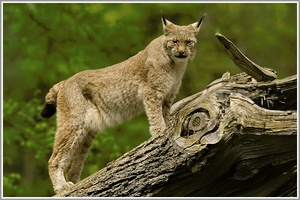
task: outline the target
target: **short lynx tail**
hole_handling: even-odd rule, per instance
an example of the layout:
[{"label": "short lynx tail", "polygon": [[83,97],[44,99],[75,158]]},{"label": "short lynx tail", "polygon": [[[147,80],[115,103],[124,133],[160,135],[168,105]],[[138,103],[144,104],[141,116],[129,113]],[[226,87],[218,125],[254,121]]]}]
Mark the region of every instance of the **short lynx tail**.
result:
[{"label": "short lynx tail", "polygon": [[48,104],[46,103],[44,108],[43,109],[41,113],[41,116],[45,118],[49,118],[55,114],[56,112],[56,104]]},{"label": "short lynx tail", "polygon": [[41,116],[45,118],[49,118],[55,114],[56,112],[56,102],[57,94],[61,87],[64,81],[62,81],[56,84],[50,89],[45,98],[46,103],[44,108],[43,109],[41,113]]}]

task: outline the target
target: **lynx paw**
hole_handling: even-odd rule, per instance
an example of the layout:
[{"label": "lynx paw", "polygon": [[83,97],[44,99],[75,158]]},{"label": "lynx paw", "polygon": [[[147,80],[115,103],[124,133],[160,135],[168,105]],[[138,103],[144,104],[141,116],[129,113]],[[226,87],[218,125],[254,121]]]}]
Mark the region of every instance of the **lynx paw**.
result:
[{"label": "lynx paw", "polygon": [[165,124],[164,126],[156,127],[155,126],[151,127],[150,128],[150,132],[152,136],[156,136],[159,135],[165,131],[166,127]]},{"label": "lynx paw", "polygon": [[70,188],[74,185],[74,183],[69,181],[70,182],[65,182],[60,185],[59,185],[56,187],[54,189],[57,194],[69,189]]}]

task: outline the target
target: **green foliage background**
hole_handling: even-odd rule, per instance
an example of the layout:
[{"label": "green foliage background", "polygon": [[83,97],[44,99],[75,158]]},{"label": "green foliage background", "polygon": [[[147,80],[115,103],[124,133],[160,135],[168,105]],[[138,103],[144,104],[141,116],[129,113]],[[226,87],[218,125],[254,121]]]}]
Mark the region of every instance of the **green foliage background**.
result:
[{"label": "green foliage background", "polygon": [[[45,120],[40,117],[40,113],[43,107],[44,97],[53,84],[67,78],[80,71],[105,67],[122,61],[142,50],[152,40],[162,34],[162,30],[160,18],[162,10],[167,19],[179,25],[189,24],[198,21],[203,13],[207,14],[198,37],[198,51],[195,59],[188,66],[179,95],[177,99],[181,99],[201,90],[214,79],[220,78],[223,73],[229,71],[232,75],[241,72],[233,63],[224,52],[222,46],[214,36],[215,32],[220,32],[231,40],[251,59],[260,65],[277,70],[279,79],[297,73],[297,5],[284,3],[236,3],[232,4],[220,3],[121,3],[3,3],[3,10],[3,151],[3,196],[49,196],[54,195],[48,173],[47,162],[51,154],[55,130],[55,117]],[[102,168],[110,161],[117,158],[149,138],[147,117],[141,116],[116,127],[106,130],[97,136],[86,162],[82,178],[91,174]]]}]

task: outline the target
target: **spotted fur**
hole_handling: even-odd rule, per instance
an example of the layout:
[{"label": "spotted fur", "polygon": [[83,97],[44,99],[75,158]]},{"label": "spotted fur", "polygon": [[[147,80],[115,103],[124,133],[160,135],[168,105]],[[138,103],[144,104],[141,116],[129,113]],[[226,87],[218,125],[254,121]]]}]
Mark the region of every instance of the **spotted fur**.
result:
[{"label": "spotted fur", "polygon": [[82,71],[69,78],[54,85],[46,96],[46,105],[41,114],[44,117],[49,117],[53,115],[57,112],[57,128],[52,156],[49,161],[49,173],[56,193],[61,192],[80,180],[80,175],[88,152],[96,133],[106,128],[117,124],[145,111],[149,122],[151,135],[154,136],[164,131],[169,120],[170,108],[181,84],[182,78],[186,69],[187,63],[193,59],[195,55],[195,46],[197,42],[196,35],[199,31],[202,23],[202,17],[200,21],[186,26],[179,26],[172,23],[164,18],[162,18],[164,34],[154,40],[143,50],[123,62],[102,69]]}]

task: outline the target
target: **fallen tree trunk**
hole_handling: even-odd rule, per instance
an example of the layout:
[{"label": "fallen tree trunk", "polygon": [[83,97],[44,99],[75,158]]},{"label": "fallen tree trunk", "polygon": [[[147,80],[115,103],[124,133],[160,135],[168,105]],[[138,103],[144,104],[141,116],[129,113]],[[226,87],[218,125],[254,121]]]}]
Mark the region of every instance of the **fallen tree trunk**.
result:
[{"label": "fallen tree trunk", "polygon": [[151,138],[118,159],[109,163],[105,168],[90,176],[75,185],[69,190],[56,196],[87,196],[92,197],[103,196],[108,197],[115,196],[183,196],[214,197],[227,196],[252,197],[279,196],[283,197],[297,196],[297,76],[293,76],[278,80],[274,71],[259,66],[248,59],[226,38],[220,34],[215,34],[224,46],[226,51],[237,65],[243,69],[247,68],[246,72],[231,77],[229,73],[225,73],[222,78],[211,83],[205,90],[180,101],[172,106],[172,116],[169,125],[164,134]]}]

